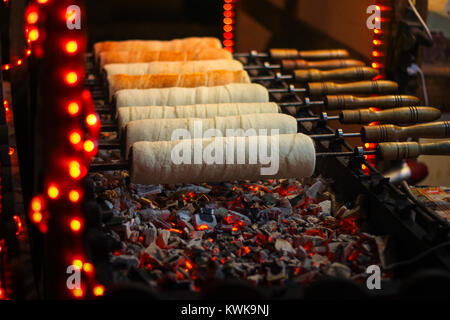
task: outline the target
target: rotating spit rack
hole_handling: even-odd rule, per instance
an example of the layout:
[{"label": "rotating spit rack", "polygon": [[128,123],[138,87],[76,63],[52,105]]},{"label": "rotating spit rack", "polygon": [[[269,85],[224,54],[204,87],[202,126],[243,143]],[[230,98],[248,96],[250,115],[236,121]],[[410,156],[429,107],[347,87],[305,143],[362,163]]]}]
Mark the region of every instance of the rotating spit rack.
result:
[{"label": "rotating spit rack", "polygon": [[[439,243],[444,239],[448,239],[449,233],[448,224],[435,215],[424,208],[416,206],[408,200],[407,196],[394,186],[377,170],[367,161],[367,156],[374,156],[375,152],[353,147],[348,141],[345,133],[341,130],[336,131],[328,125],[327,117],[323,118],[313,112],[312,107],[296,108],[289,107],[296,104],[304,104],[304,100],[292,89],[292,85],[276,75],[276,70],[262,67],[267,63],[267,55],[252,55],[238,54],[234,57],[241,60],[250,74],[256,77],[264,77],[269,80],[258,82],[270,90],[270,101],[278,103],[283,113],[294,114],[302,120],[298,122],[299,132],[312,136],[316,135],[326,135],[327,139],[316,140],[316,149],[318,153],[316,172],[334,181],[334,187],[345,200],[356,201],[357,196],[363,195],[367,209],[367,221],[374,233],[390,235],[398,247],[403,248],[404,257],[400,258],[415,256]],[[102,129],[108,135],[117,130],[117,125],[112,122],[111,118],[114,113],[114,106],[109,104],[105,88],[104,76],[96,74],[91,55],[87,55],[87,61],[88,67],[86,72],[89,76],[86,84],[90,89],[94,98],[98,112],[102,115],[103,121]],[[116,152],[117,158],[113,163],[91,163],[90,172],[118,170],[128,170],[128,164],[121,159],[120,152]],[[446,267],[450,268],[450,257],[448,251],[441,250],[434,252],[433,260]],[[316,126],[308,126],[308,117]],[[112,149],[116,146],[110,148],[106,145],[103,149]],[[427,241],[422,237],[427,234]]]}]

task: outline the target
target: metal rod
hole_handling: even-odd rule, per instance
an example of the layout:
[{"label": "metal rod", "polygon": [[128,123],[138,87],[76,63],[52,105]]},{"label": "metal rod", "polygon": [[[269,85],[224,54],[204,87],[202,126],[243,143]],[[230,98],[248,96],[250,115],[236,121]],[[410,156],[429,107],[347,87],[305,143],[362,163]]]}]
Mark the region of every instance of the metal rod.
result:
[{"label": "metal rod", "polygon": [[305,122],[322,121],[327,121],[336,120],[340,120],[340,117],[338,116],[329,116],[325,113],[321,113],[323,114],[319,117],[299,118],[296,119],[298,123],[299,122]]},{"label": "metal rod", "polygon": [[264,76],[250,77],[251,81],[275,81],[288,80],[292,80],[294,79],[294,75],[282,75],[278,73],[277,74],[268,76]]},{"label": "metal rod", "polygon": [[[127,161],[119,161],[121,162],[109,163],[97,163],[95,162],[90,164],[89,172],[93,172],[107,171],[122,170],[130,170],[130,163]],[[327,157],[348,157],[357,156],[372,155],[376,155],[376,150],[366,151],[362,154],[355,152],[350,151],[348,152],[332,152],[316,153],[316,157],[320,158]]]},{"label": "metal rod", "polygon": [[271,65],[270,63],[266,62],[262,65],[248,65],[244,66],[244,70],[250,71],[253,70],[260,70],[264,69],[269,70],[277,69],[281,69],[281,65],[279,64],[275,64]]},{"label": "metal rod", "polygon": [[252,51],[248,53],[234,53],[233,56],[235,58],[250,58],[248,57],[255,58],[267,58],[269,57],[268,53],[259,53],[256,51]]},{"label": "metal rod", "polygon": [[286,89],[282,88],[283,89],[268,89],[269,94],[270,93],[275,94],[281,93],[279,94],[288,93],[306,93],[309,91],[305,88],[295,88],[293,85],[292,88],[290,87]]},{"label": "metal rod", "polygon": [[[359,137],[362,135],[359,133],[344,133],[343,134],[342,129],[338,129],[335,133],[328,134],[324,134],[308,135],[311,139],[323,139],[344,138]],[[98,148],[101,149],[106,150],[121,149],[121,144],[119,140],[113,139],[115,140],[100,140],[98,143]]]}]

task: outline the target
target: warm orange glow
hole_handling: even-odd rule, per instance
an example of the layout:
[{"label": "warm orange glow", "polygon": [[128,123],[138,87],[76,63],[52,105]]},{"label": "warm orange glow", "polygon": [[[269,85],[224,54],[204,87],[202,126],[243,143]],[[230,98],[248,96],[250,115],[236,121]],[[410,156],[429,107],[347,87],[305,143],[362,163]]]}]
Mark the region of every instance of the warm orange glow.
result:
[{"label": "warm orange glow", "polygon": [[87,262],[83,265],[83,269],[86,273],[90,273],[94,271],[94,267],[91,263]]},{"label": "warm orange glow", "polygon": [[32,52],[31,49],[29,49],[26,51],[26,55],[29,56],[30,56]]},{"label": "warm orange glow", "polygon": [[232,47],[234,45],[234,41],[232,40],[224,40],[223,43],[224,46],[228,47]]},{"label": "warm orange glow", "polygon": [[42,210],[43,206],[42,200],[40,198],[36,197],[32,199],[31,204],[31,209],[34,211],[38,212]]},{"label": "warm orange glow", "polygon": [[188,260],[186,260],[185,265],[186,263],[186,267],[189,269],[192,269],[193,267],[192,263]]},{"label": "warm orange glow", "polygon": [[97,115],[93,114],[89,114],[86,118],[86,122],[89,126],[93,126],[97,124],[98,120],[98,119]]},{"label": "warm orange glow", "polygon": [[13,147],[9,147],[8,155],[11,156],[13,155],[15,151]]},{"label": "warm orange glow", "polygon": [[382,32],[382,30],[378,29],[374,29],[374,33],[377,34],[381,34]]},{"label": "warm orange glow", "polygon": [[16,235],[19,235],[22,231],[23,224],[22,223],[21,219],[18,215],[14,215],[13,218],[14,222],[15,221],[17,228]]},{"label": "warm orange glow", "polygon": [[363,164],[361,166],[362,170],[366,170],[367,168],[367,166]]},{"label": "warm orange glow", "polygon": [[203,224],[197,227],[199,228],[196,229],[201,230],[205,230],[209,229],[209,226],[205,224]]},{"label": "warm orange glow", "polygon": [[69,163],[69,173],[72,178],[79,178],[81,175],[81,166],[79,162],[74,160]]},{"label": "warm orange glow", "polygon": [[84,150],[89,153],[93,151],[94,151],[95,147],[95,145],[93,141],[91,140],[86,140],[84,144]]},{"label": "warm orange glow", "polygon": [[231,32],[233,30],[233,26],[231,25],[224,25],[223,30],[226,32]]},{"label": "warm orange glow", "polygon": [[80,108],[79,104],[75,102],[70,102],[67,107],[67,110],[70,115],[75,115],[79,112]]},{"label": "warm orange glow", "polygon": [[69,139],[72,144],[77,144],[81,142],[81,137],[80,133],[75,131],[76,132],[72,132],[69,136]]},{"label": "warm orange glow", "polygon": [[71,190],[69,193],[69,200],[74,203],[78,202],[81,197],[80,192],[76,190]]},{"label": "warm orange glow", "polygon": [[103,296],[105,292],[105,287],[101,285],[98,285],[93,288],[93,292],[94,296]]},{"label": "warm orange glow", "polygon": [[231,18],[224,18],[223,21],[224,24],[228,25],[233,24],[233,19]]},{"label": "warm orange glow", "polygon": [[78,81],[78,74],[76,72],[72,71],[70,72],[68,72],[65,76],[65,82],[70,85],[73,85],[77,83]]},{"label": "warm orange glow", "polygon": [[8,64],[6,64],[2,66],[2,70],[5,70],[6,71],[10,69],[10,65]]},{"label": "warm orange glow", "polygon": [[373,42],[374,45],[377,46],[378,46],[382,45],[382,41],[380,40],[374,39]]},{"label": "warm orange glow", "polygon": [[50,185],[47,190],[47,195],[48,193],[49,198],[53,199],[57,199],[59,197],[60,193],[59,188],[55,185]]},{"label": "warm orange glow", "polygon": [[66,42],[65,47],[65,51],[68,53],[72,54],[77,52],[78,50],[78,45],[77,41],[73,40]]},{"label": "warm orange glow", "polygon": [[23,61],[24,60],[20,59],[15,63],[19,66],[22,65]]},{"label": "warm orange glow", "polygon": [[233,9],[233,5],[231,4],[224,4],[223,7],[224,10],[227,11],[231,10]]},{"label": "warm orange glow", "polygon": [[381,56],[381,53],[378,51],[372,51],[372,56],[377,57]]},{"label": "warm orange glow", "polygon": [[75,218],[70,221],[70,228],[75,232],[76,232],[80,231],[82,227],[82,223],[80,219],[79,218]]},{"label": "warm orange glow", "polygon": [[34,212],[32,215],[32,221],[35,223],[39,223],[43,220],[43,216],[41,212]]},{"label": "warm orange glow", "polygon": [[74,259],[72,262],[72,265],[76,268],[80,270],[83,268],[83,264],[82,260],[78,259]]},{"label": "warm orange glow", "polygon": [[33,28],[29,30],[28,35],[28,39],[31,41],[37,41],[39,38],[40,34],[38,29],[37,28]]},{"label": "warm orange glow", "polygon": [[225,16],[223,17],[232,18],[234,16],[234,12],[232,11],[224,11],[223,15]]},{"label": "warm orange glow", "polygon": [[44,4],[48,2],[50,0],[38,0],[36,1],[40,4]]},{"label": "warm orange glow", "polygon": [[27,18],[27,22],[30,24],[34,24],[38,21],[39,17],[37,12],[36,11],[32,11],[28,13]]},{"label": "warm orange glow", "polygon": [[370,144],[369,143],[365,143],[364,146],[365,148],[369,148],[370,146]]},{"label": "warm orange glow", "polygon": [[231,32],[225,32],[223,35],[224,38],[227,39],[232,39],[234,36],[235,35]]},{"label": "warm orange glow", "polygon": [[371,64],[372,68],[377,69],[381,68],[381,64],[377,63],[378,62],[374,62]]},{"label": "warm orange glow", "polygon": [[82,289],[80,288],[72,290],[73,295],[75,296],[73,297],[79,298],[83,297],[84,294]]}]

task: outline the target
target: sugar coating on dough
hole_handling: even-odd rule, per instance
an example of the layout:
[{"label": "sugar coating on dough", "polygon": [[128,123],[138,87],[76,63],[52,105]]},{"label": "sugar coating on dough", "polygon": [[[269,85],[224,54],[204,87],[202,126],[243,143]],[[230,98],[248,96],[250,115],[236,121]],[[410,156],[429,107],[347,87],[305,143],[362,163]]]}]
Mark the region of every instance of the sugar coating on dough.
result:
[{"label": "sugar coating on dough", "polygon": [[116,104],[117,108],[129,106],[167,106],[188,105],[201,104],[224,103],[251,102],[269,102],[269,97],[268,90],[261,84],[230,84],[223,86],[188,88],[182,88],[144,89],[133,89],[121,90],[116,93]]},{"label": "sugar coating on dough", "polygon": [[122,130],[128,122],[136,120],[151,119],[162,119],[185,118],[210,118],[218,116],[231,116],[262,113],[278,113],[278,105],[272,102],[263,102],[261,103],[237,103],[205,104],[187,105],[171,107],[167,106],[158,106],[122,107],[118,109],[118,114],[117,118],[120,130]]},{"label": "sugar coating on dough", "polygon": [[[295,118],[285,114],[276,113],[274,114],[252,114],[223,117],[216,117],[203,119],[195,118],[161,119],[148,119],[131,121],[126,126],[126,156],[133,143],[141,141],[156,141],[175,140],[190,138],[202,138],[206,131],[212,136],[232,136],[253,135],[293,134],[297,132],[297,122]],[[183,130],[183,137],[178,137],[173,138],[173,136],[179,129]],[[214,134],[213,129],[219,131]]]},{"label": "sugar coating on dough", "polygon": [[242,63],[236,60],[203,60],[199,61],[179,61],[171,62],[163,61],[165,62],[136,63],[124,63],[108,64],[103,67],[108,76],[119,74],[135,75],[156,74],[171,73],[180,74],[184,73],[205,72],[216,70],[221,70],[236,71],[244,69]]},{"label": "sugar coating on dough", "polygon": [[[300,134],[287,134],[274,137],[258,137],[258,139],[267,139],[269,146],[273,139],[278,139],[279,151],[279,170],[273,175],[261,175],[261,168],[269,166],[260,163],[252,164],[247,163],[241,164],[232,163],[214,164],[201,163],[175,164],[172,157],[172,151],[181,141],[138,142],[133,145],[132,152],[131,182],[141,184],[157,184],[219,182],[238,180],[249,180],[253,181],[278,178],[299,178],[312,176],[315,168],[315,149],[313,140],[306,135]],[[222,145],[224,154],[228,145],[233,145],[238,138],[232,137],[230,138],[219,138],[182,140],[190,146],[193,155],[195,146],[201,145],[203,150],[213,142],[217,142],[217,149]],[[238,139],[244,139],[246,160],[249,156],[250,146],[255,146],[252,136]],[[233,154],[235,160],[238,154]]]}]

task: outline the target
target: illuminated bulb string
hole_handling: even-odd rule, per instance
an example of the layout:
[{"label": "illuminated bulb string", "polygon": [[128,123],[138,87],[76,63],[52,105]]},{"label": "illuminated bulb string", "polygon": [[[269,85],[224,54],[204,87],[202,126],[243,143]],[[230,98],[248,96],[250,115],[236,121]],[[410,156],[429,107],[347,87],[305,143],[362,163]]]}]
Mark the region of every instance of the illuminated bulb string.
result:
[{"label": "illuminated bulb string", "polygon": [[223,45],[225,49],[232,53],[234,50],[235,41],[234,39],[235,9],[235,4],[237,0],[224,0],[223,10]]}]

